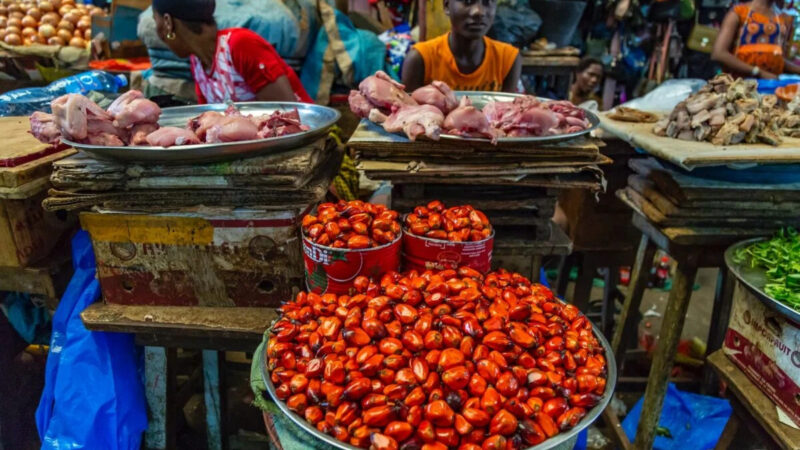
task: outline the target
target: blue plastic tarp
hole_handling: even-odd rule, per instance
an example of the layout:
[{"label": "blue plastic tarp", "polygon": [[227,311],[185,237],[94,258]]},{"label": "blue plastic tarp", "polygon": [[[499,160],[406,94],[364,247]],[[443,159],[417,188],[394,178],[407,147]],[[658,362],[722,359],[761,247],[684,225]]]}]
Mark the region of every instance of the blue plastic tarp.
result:
[{"label": "blue plastic tarp", "polygon": [[[702,450],[714,448],[732,412],[732,408],[727,400],[680,391],[674,385],[670,383],[667,390],[659,423],[664,435],[667,431],[671,437],[657,435],[653,448],[657,450],[683,450],[687,449]],[[622,422],[622,426],[630,441],[634,441],[643,403],[642,397]]]},{"label": "blue plastic tarp", "polygon": [[147,426],[146,405],[143,382],[143,362],[140,349],[135,345],[133,334],[91,332],[84,327],[80,314],[86,307],[100,298],[99,284],[95,276],[96,268],[90,240],[86,231],[81,231],[73,238],[72,249],[75,272],[60,302],[53,318],[50,351],[46,365],[45,386],[35,417],[43,449],[60,449],[139,450],[143,433]]}]

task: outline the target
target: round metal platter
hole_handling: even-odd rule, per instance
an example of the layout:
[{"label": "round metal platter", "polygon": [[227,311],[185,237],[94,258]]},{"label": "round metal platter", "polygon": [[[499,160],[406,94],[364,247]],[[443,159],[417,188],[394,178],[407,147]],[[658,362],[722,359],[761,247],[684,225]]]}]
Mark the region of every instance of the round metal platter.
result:
[{"label": "round metal platter", "polygon": [[[502,137],[497,139],[497,144],[551,143],[569,140],[588,134],[599,126],[600,120],[596,114],[588,110],[581,108],[585,112],[587,120],[590,122],[591,126],[584,130],[573,133],[548,136],[512,137]],[[468,96],[476,108],[481,109],[488,103],[497,101],[504,102],[513,101],[516,97],[521,97],[524,95],[516,94],[495,92],[473,91],[455,91],[455,96],[461,100],[461,97]],[[439,138],[442,140],[463,141],[470,142],[488,142],[490,139],[457,136],[442,133]],[[540,98],[541,101],[550,101],[552,99]]]},{"label": "round metal platter", "polygon": [[[602,413],[612,398],[617,380],[617,369],[613,353],[610,345],[604,336],[593,325],[593,332],[604,349],[607,365],[607,382],[605,391],[597,405],[587,412],[586,416],[574,427],[526,450],[544,450],[557,449],[561,446],[571,442],[582,431],[590,426]],[[263,383],[266,385],[267,391],[283,414],[302,429],[333,447],[344,450],[360,450],[359,448],[338,440],[331,436],[321,432],[311,425],[302,417],[289,409],[287,405],[278,398],[267,367],[268,359],[264,354],[261,370]]]},{"label": "round metal platter", "polygon": [[754,243],[766,240],[766,238],[754,238],[737,243],[729,247],[724,254],[726,264],[729,269],[739,281],[743,283],[764,304],[786,318],[800,325],[800,312],[792,308],[784,303],[774,299],[765,293],[763,289],[768,280],[764,269],[760,268],[751,268],[747,262],[738,263],[734,261],[736,252]]},{"label": "round metal platter", "polygon": [[[310,126],[309,130],[294,134],[273,138],[223,143],[174,146],[170,147],[134,146],[102,146],[77,143],[62,138],[63,143],[101,158],[155,164],[173,164],[207,162],[229,160],[266,154],[276,153],[310,144],[326,135],[329,128],[340,119],[340,113],[336,110],[328,107],[311,104],[288,102],[244,102],[235,104],[242,114],[251,115],[270,114],[275,111],[291,111],[296,108],[300,115],[302,124]],[[159,123],[162,127],[169,126],[184,128],[190,119],[208,111],[224,112],[228,108],[228,104],[207,104],[168,108],[163,108]]]}]

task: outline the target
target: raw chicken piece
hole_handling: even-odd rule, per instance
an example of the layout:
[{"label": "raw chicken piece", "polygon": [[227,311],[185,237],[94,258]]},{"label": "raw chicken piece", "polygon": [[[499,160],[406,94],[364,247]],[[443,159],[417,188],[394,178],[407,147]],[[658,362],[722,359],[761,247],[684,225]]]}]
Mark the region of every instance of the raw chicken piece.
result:
[{"label": "raw chicken piece", "polygon": [[130,141],[130,145],[135,146],[146,145],[148,144],[147,139],[148,135],[159,129],[159,124],[146,123],[144,124],[138,124],[133,126],[131,130]]},{"label": "raw chicken piece", "polygon": [[131,128],[133,125],[141,123],[157,123],[161,114],[161,110],[156,103],[144,98],[137,98],[132,100],[123,106],[121,111],[115,115],[114,125],[120,128]]},{"label": "raw chicken piece", "polygon": [[444,121],[443,126],[447,134],[459,135],[466,137],[486,137],[491,139],[493,144],[496,143],[497,138],[500,133],[495,129],[491,127],[488,120],[484,114],[473,106],[467,96],[462,98],[459,106],[447,115]]},{"label": "raw chicken piece", "polygon": [[107,109],[108,113],[115,117],[120,113],[121,113],[126,105],[135,99],[144,98],[144,95],[140,91],[136,90],[131,90],[121,95],[116,99],[112,103]]},{"label": "raw chicken piece", "polygon": [[170,147],[176,145],[183,145],[200,144],[200,139],[191,131],[186,129],[174,127],[163,127],[149,134],[146,139],[147,143],[152,146],[165,147]]},{"label": "raw chicken piece", "polygon": [[368,118],[375,122],[381,123],[386,131],[392,133],[403,131],[411,141],[415,141],[418,136],[423,134],[427,135],[430,139],[438,140],[441,132],[441,126],[445,118],[440,109],[432,105],[424,104],[426,105],[409,105],[403,106],[387,117],[378,111],[374,109]]},{"label": "raw chicken piece", "polygon": [[114,134],[106,133],[101,133],[97,134],[90,134],[83,142],[91,145],[106,146],[114,146],[118,147],[125,146],[125,144],[120,137]]},{"label": "raw chicken piece", "polygon": [[60,140],[61,134],[55,122],[54,115],[36,111],[32,114],[30,118],[31,129],[30,132],[36,139],[43,143],[50,144],[57,144]]},{"label": "raw chicken piece", "polygon": [[88,127],[87,122],[90,115],[98,118],[111,119],[111,115],[97,105],[86,97],[78,94],[68,94],[55,99],[51,103],[51,107],[56,124],[64,137],[74,140],[81,140],[87,138],[88,134]]},{"label": "raw chicken piece", "polygon": [[363,118],[367,118],[370,112],[374,107],[360,91],[356,90],[351,90],[348,100],[351,111],[357,116]]},{"label": "raw chicken piece", "polygon": [[554,133],[550,130],[559,125],[559,120],[555,113],[543,107],[536,97],[526,96],[515,99],[513,102],[490,102],[484,107],[483,111],[492,126],[508,136],[520,137],[527,136],[544,136]]},{"label": "raw chicken piece", "polygon": [[224,117],[222,120],[218,121],[206,131],[205,142],[210,143],[232,142],[237,141],[253,140],[258,138],[258,128],[252,121],[247,118],[239,116],[233,117]]},{"label": "raw chicken piece", "polygon": [[91,115],[87,118],[87,132],[88,134],[87,139],[92,139],[93,136],[105,134],[118,137],[122,142],[127,141],[128,134],[127,130],[120,129],[114,126],[111,120],[107,118],[101,118]]},{"label": "raw chicken piece", "polygon": [[389,75],[382,71],[378,71],[373,75],[366,78],[359,85],[359,91],[374,107],[390,111],[398,108],[403,105],[416,105],[417,103],[409,94],[404,91],[405,86],[392,79]]},{"label": "raw chicken piece", "polygon": [[187,124],[187,129],[193,131],[200,140],[205,141],[207,130],[224,120],[225,116],[217,112],[211,111],[207,111],[192,119],[191,118]]},{"label": "raw chicken piece", "polygon": [[436,80],[430,84],[419,88],[412,93],[412,99],[421,105],[431,105],[436,107],[445,115],[457,107],[459,103],[450,87],[446,83]]},{"label": "raw chicken piece", "polygon": [[269,115],[264,115],[250,118],[256,125],[259,130],[257,137],[262,138],[277,137],[301,132],[310,129],[309,126],[302,124],[298,110],[296,109],[286,112],[276,111]]},{"label": "raw chicken piece", "polygon": [[520,110],[520,106],[513,102],[489,102],[484,107],[482,111],[492,125],[497,128],[501,128],[502,124],[510,122],[514,116],[518,114]]}]

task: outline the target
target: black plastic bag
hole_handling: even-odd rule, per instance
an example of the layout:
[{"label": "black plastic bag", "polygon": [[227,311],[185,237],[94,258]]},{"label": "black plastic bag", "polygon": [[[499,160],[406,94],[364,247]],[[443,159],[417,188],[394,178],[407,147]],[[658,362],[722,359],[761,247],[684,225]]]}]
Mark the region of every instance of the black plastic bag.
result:
[{"label": "black plastic bag", "polygon": [[517,6],[501,5],[497,7],[494,23],[488,34],[488,36],[494,39],[511,44],[519,48],[527,47],[535,38],[542,23],[540,16],[528,6],[523,4],[518,4]]}]

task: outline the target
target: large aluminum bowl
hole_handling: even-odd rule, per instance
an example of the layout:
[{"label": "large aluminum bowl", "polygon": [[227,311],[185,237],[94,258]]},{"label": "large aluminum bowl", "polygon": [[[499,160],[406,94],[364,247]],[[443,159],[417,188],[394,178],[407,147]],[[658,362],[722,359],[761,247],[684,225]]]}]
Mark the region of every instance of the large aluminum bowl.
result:
[{"label": "large aluminum bowl", "polygon": [[[617,378],[617,369],[612,350],[608,342],[602,334],[593,325],[593,333],[601,344],[604,350],[607,363],[607,382],[605,391],[597,405],[587,412],[586,416],[573,428],[544,441],[540,444],[529,448],[526,450],[571,450],[574,446],[576,440],[579,433],[590,426],[601,415],[613,396]],[[321,432],[311,425],[302,417],[289,409],[287,405],[278,398],[267,367],[268,359],[264,354],[261,370],[263,381],[266,386],[267,391],[283,414],[303,430],[333,447],[344,450],[363,450],[358,447],[353,446]]]}]

